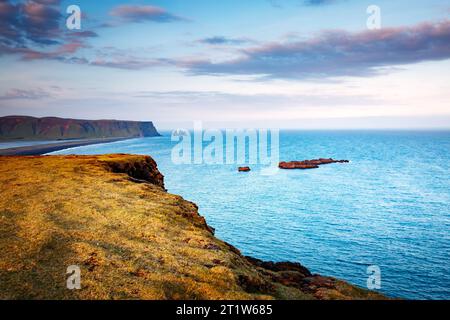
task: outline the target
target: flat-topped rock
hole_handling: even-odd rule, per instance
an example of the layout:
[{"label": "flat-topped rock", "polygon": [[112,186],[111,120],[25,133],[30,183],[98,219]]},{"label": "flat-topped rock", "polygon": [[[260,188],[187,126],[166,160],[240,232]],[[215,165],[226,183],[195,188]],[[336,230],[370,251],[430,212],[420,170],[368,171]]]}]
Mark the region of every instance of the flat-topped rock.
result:
[{"label": "flat-topped rock", "polygon": [[299,169],[303,170],[310,169],[317,169],[321,165],[336,163],[348,163],[351,161],[347,160],[335,160],[331,158],[322,158],[318,159],[308,160],[298,161],[284,162],[280,162],[279,167],[281,169]]}]

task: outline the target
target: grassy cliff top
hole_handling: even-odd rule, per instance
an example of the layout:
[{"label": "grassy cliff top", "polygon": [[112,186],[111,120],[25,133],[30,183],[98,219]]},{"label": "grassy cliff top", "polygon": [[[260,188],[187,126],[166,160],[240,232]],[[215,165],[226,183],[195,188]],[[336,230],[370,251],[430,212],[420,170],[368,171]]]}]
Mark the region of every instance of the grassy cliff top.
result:
[{"label": "grassy cliff top", "polygon": [[[268,263],[242,256],[237,249],[214,237],[212,230],[198,213],[197,206],[176,195],[169,194],[164,189],[163,177],[150,157],[127,155],[106,155],[102,156],[68,156],[0,157],[0,299],[316,299],[383,299],[381,295],[357,288],[339,280],[310,274],[308,270],[299,264],[287,263]],[[81,269],[81,290],[67,290],[66,285],[66,267],[77,264]]]}]

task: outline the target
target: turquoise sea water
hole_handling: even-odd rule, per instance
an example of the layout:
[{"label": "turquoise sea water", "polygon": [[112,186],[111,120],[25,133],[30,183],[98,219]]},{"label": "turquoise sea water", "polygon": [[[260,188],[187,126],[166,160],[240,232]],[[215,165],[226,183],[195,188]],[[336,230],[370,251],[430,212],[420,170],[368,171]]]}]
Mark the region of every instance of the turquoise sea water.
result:
[{"label": "turquoise sea water", "polygon": [[238,247],[244,254],[271,261],[299,261],[313,272],[347,280],[362,287],[366,286],[368,265],[378,265],[381,269],[381,292],[391,296],[415,299],[450,299],[450,132],[388,132],[364,131],[312,132],[286,131],[280,134],[280,160],[298,160],[325,157],[351,160],[350,164],[334,164],[307,171],[281,171],[273,176],[263,176],[256,169],[247,174],[236,173],[236,165],[175,165],[171,160],[171,151],[175,143],[170,141],[170,133],[158,138],[146,138],[82,147],[56,152],[62,154],[134,153],[151,155],[158,163],[160,171],[164,174],[168,190],[198,204],[200,212],[215,229],[218,237]]}]

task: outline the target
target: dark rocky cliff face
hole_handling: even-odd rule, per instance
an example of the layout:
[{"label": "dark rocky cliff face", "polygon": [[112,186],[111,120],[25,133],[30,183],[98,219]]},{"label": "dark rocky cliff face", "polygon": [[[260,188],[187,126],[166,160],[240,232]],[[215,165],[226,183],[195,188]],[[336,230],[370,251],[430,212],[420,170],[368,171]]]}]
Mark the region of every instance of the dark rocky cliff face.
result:
[{"label": "dark rocky cliff face", "polygon": [[147,137],[160,136],[152,122],[125,121],[115,120],[89,120],[65,119],[52,117],[44,118],[38,118],[22,116],[9,116],[0,118],[0,140],[11,140],[15,139],[32,140],[48,140],[71,139],[100,138],[112,138]]}]

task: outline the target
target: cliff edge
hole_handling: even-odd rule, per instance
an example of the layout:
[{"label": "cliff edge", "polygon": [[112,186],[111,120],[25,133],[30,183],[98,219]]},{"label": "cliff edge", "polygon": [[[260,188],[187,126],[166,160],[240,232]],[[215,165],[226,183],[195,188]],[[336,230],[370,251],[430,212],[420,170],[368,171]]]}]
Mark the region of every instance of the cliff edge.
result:
[{"label": "cliff edge", "polygon": [[53,117],[39,118],[24,116],[8,116],[6,117],[0,117],[0,140],[52,140],[75,139],[110,138],[127,138],[160,136],[152,122],[125,121],[119,120],[89,120],[67,119]]},{"label": "cliff edge", "polygon": [[[216,238],[213,230],[199,214],[196,205],[165,191],[163,177],[151,157],[128,155],[105,155],[101,156],[64,156],[0,157],[0,299],[385,299],[382,295],[358,288],[340,280],[311,274],[308,269],[297,263],[273,263],[245,257],[234,247]],[[81,290],[66,289],[67,266],[78,265],[81,270]]]}]

